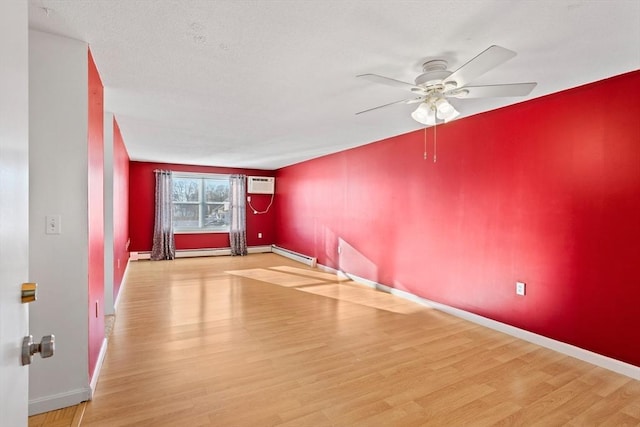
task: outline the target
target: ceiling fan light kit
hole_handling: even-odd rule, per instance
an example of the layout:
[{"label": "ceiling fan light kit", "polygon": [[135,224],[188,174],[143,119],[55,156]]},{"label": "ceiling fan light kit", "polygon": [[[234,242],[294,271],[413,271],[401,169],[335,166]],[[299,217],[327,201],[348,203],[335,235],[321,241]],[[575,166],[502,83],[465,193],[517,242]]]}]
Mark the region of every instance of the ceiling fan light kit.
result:
[{"label": "ceiling fan light kit", "polygon": [[441,119],[446,122],[454,119],[459,116],[460,113],[444,98],[441,98],[435,101],[435,105],[437,112],[437,117]]},{"label": "ceiling fan light kit", "polygon": [[418,122],[427,126],[434,126],[440,121],[446,123],[460,116],[460,112],[446,99],[451,98],[463,99],[467,98],[527,96],[535,87],[537,83],[523,83],[477,86],[467,86],[468,83],[515,56],[515,52],[499,46],[493,45],[453,72],[447,70],[448,64],[445,60],[431,60],[423,63],[423,73],[416,77],[414,84],[375,74],[363,74],[356,76],[378,83],[399,87],[408,88],[415,95],[411,98],[386,104],[355,113],[360,114],[389,106],[403,103],[407,104],[419,103],[417,109],[411,113],[411,117]]},{"label": "ceiling fan light kit", "polygon": [[458,117],[460,114],[445,98],[430,98],[420,103],[420,104],[415,111],[411,113],[413,119],[420,123],[428,126],[432,126],[436,124],[438,119],[446,123]]},{"label": "ceiling fan light kit", "polygon": [[435,110],[432,105],[423,102],[419,105],[415,111],[411,113],[412,118],[418,122],[425,125],[430,126],[435,125],[436,121],[436,115]]}]

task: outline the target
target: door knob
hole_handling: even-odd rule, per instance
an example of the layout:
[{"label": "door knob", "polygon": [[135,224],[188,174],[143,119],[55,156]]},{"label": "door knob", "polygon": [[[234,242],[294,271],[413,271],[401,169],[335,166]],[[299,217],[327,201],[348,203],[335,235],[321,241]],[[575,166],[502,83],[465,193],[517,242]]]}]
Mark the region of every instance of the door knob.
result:
[{"label": "door knob", "polygon": [[31,363],[32,357],[35,353],[39,353],[42,358],[53,357],[55,350],[55,335],[51,334],[43,337],[40,343],[33,343],[33,335],[25,336],[23,340],[21,357],[22,365],[27,365]]}]

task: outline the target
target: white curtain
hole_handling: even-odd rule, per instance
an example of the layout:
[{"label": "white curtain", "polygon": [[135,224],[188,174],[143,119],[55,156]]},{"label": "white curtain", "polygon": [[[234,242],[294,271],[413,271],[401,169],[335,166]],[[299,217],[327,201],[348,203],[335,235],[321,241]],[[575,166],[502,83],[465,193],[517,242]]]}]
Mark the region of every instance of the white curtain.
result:
[{"label": "white curtain", "polygon": [[153,241],[151,256],[151,260],[175,259],[175,247],[172,218],[172,173],[168,170],[155,170],[156,181],[155,194],[155,217]]},{"label": "white curtain", "polygon": [[235,174],[230,176],[230,233],[229,233],[231,252],[232,255],[247,255],[246,228],[246,176],[241,174]]}]

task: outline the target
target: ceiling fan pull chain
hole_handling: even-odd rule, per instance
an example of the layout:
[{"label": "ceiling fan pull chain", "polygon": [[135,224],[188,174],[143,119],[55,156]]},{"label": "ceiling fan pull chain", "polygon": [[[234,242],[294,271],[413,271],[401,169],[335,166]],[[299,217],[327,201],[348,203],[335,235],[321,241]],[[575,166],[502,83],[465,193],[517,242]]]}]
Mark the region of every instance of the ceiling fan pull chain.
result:
[{"label": "ceiling fan pull chain", "polygon": [[425,127],[424,130],[424,151],[423,156],[424,160],[427,160],[427,127]]},{"label": "ceiling fan pull chain", "polygon": [[437,153],[437,134],[436,132],[437,124],[434,124],[434,155],[433,159],[434,163],[436,163]]}]

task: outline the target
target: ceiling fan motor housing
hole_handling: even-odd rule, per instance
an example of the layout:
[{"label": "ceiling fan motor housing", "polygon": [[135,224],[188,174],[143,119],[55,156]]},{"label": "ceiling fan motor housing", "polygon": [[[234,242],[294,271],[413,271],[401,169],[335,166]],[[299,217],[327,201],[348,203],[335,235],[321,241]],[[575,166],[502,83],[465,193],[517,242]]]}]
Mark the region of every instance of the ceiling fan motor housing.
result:
[{"label": "ceiling fan motor housing", "polygon": [[447,61],[443,60],[433,60],[423,63],[423,73],[416,77],[415,82],[416,86],[427,87],[442,84],[444,80],[452,74],[452,72],[447,70]]}]

